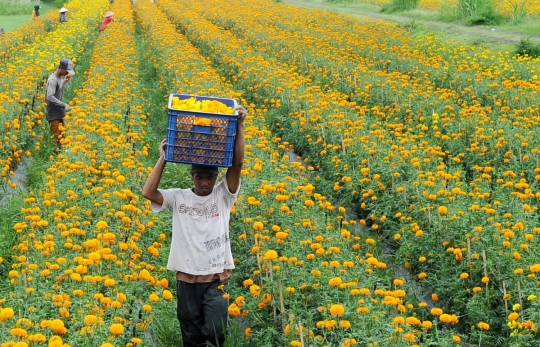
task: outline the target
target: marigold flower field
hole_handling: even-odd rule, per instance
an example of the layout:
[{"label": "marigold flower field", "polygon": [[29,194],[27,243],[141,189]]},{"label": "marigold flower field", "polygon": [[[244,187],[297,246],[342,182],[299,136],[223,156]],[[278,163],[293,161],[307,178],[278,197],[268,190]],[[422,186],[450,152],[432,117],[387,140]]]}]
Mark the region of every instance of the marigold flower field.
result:
[{"label": "marigold flower field", "polygon": [[[536,346],[540,321],[539,258],[540,141],[538,137],[540,114],[540,61],[442,42],[435,36],[413,37],[399,26],[380,21],[359,21],[349,16],[300,8],[268,0],[179,0],[92,2],[73,0],[65,4],[70,10],[69,21],[44,32],[36,21],[10,35],[0,48],[0,140],[1,194],[22,196],[8,203],[19,212],[5,220],[16,242],[0,252],[0,311],[0,346],[162,346],[159,331],[164,319],[175,319],[174,275],[165,269],[170,243],[170,216],[152,214],[140,191],[155,161],[159,141],[165,137],[169,93],[209,95],[236,99],[250,111],[246,123],[246,148],[241,193],[232,211],[231,238],[236,266],[224,297],[230,300],[229,346],[496,346]],[[44,111],[44,83],[62,55],[72,58],[76,66],[73,89],[62,152],[52,152]],[[19,188],[12,175],[22,161],[46,156],[42,185],[32,189]],[[189,185],[189,172],[183,165],[167,164],[168,183]],[[97,27],[103,14],[110,9],[117,19],[99,34]],[[155,90],[150,90],[147,81],[155,80]]]}]

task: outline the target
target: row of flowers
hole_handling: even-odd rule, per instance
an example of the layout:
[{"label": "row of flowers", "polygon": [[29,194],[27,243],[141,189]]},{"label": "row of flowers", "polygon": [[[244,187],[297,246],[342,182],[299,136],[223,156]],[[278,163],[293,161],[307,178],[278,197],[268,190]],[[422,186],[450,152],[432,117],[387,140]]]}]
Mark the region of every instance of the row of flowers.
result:
[{"label": "row of flowers", "polygon": [[[61,57],[70,57],[77,64],[77,58],[82,56],[83,52],[96,37],[97,31],[88,28],[94,29],[107,8],[107,3],[102,1],[93,6],[86,1],[74,0],[66,4],[73,13],[70,20],[57,26],[56,30],[43,32],[28,43],[22,43],[15,39],[5,48],[9,50],[9,58],[2,63],[0,70],[0,83],[9,88],[4,88],[0,95],[0,163],[0,180],[2,187],[8,186],[13,189],[17,186],[10,178],[17,164],[25,157],[30,157],[35,152],[40,150],[42,140],[49,141],[41,130],[41,124],[45,121],[44,108],[40,103],[45,87],[47,78],[56,68]],[[40,31],[44,22],[50,18],[48,14],[30,27]],[[12,37],[24,37],[23,33],[8,36],[8,41]],[[18,33],[26,29],[22,27]]]},{"label": "row of flowers", "polygon": [[[534,293],[534,273],[539,259],[530,250],[536,243],[534,222],[530,217],[535,210],[535,195],[522,193],[531,186],[526,179],[536,169],[534,129],[527,135],[515,133],[514,126],[535,129],[526,117],[513,117],[525,112],[534,116],[538,83],[534,77],[536,62],[519,62],[503,56],[483,59],[484,52],[476,53],[431,42],[430,57],[441,51],[437,66],[426,68],[428,60],[409,75],[412,57],[403,73],[388,70],[388,65],[377,65],[377,60],[346,55],[354,46],[353,40],[339,52],[344,58],[329,50],[326,38],[348,30],[338,25],[326,35],[308,34],[328,29],[328,25],[314,13],[304,29],[299,30],[307,13],[267,2],[251,4],[249,8],[237,3],[210,6],[205,2],[174,9],[168,1],[160,1],[171,17],[229,76],[242,85],[251,101],[266,102],[268,109],[280,109],[268,121],[282,124],[281,134],[318,165],[322,180],[341,202],[348,201],[358,207],[362,223],[397,241],[399,260],[416,277],[436,290],[444,305],[465,315],[470,305],[481,308],[478,315],[466,315],[466,325],[474,325],[487,319],[495,328],[494,335],[501,335],[504,322],[500,317],[510,313],[507,300],[511,297],[513,302]],[[446,68],[461,72],[445,89],[437,88],[434,72]],[[496,72],[493,68],[497,59],[505,61],[521,74],[510,78],[505,71]],[[534,301],[525,303],[527,307],[521,316],[526,315],[530,333],[535,333]],[[459,66],[452,66],[444,52],[463,52],[463,60],[457,59]],[[232,16],[221,17],[215,9],[233,7]],[[497,85],[508,86],[492,101],[485,97],[497,91]],[[340,84],[355,85],[350,96],[340,91]],[[512,248],[513,229],[525,231]],[[345,59],[356,65],[351,75],[346,74]],[[278,32],[267,18],[273,16],[280,18]],[[393,38],[396,51],[403,52],[398,33]],[[379,38],[358,41],[367,46],[372,42],[380,49]],[[378,85],[380,93],[361,94],[362,90],[368,91]],[[466,69],[461,65],[469,60],[475,66],[474,78],[472,66]],[[383,26],[375,28],[356,32],[385,31]],[[496,295],[497,287],[508,292],[508,296]],[[507,188],[493,190],[492,181]],[[500,253],[507,255],[502,265],[497,257]],[[384,52],[393,52],[393,46],[387,43]],[[410,43],[410,51],[414,53],[417,43]],[[514,277],[528,271],[530,277]],[[386,76],[383,84],[376,76]],[[471,273],[465,282],[463,272]],[[217,26],[200,17],[210,18]],[[509,165],[502,171],[497,165]],[[496,203],[483,202],[488,197]],[[455,300],[456,290],[462,300]],[[491,279],[495,286],[485,285]],[[348,98],[365,101],[355,103]],[[497,213],[500,204],[505,208]]]},{"label": "row of flowers", "polygon": [[[34,21],[30,21],[24,24],[19,28],[13,31],[8,32],[3,35],[0,41],[0,61],[5,62],[9,62],[12,54],[16,55],[20,49],[24,49],[23,46],[30,43],[46,33],[55,29],[59,24],[57,11],[52,11],[44,15],[40,16],[38,20]],[[76,11],[78,9],[74,9],[72,13]]]},{"label": "row of flowers", "polygon": [[[280,311],[294,309],[292,323],[286,314],[275,320],[284,324],[286,332],[297,330],[296,340],[291,342],[294,346],[305,336],[297,331],[303,329],[309,337],[311,330],[317,344],[334,343],[353,344],[347,330],[334,331],[334,327],[346,328],[350,324],[355,327],[350,331],[359,331],[357,339],[363,343],[379,341],[387,344],[389,338],[408,345],[422,334],[417,331],[406,331],[402,328],[394,326],[393,317],[398,312],[407,313],[414,317],[416,309],[427,318],[430,314],[426,302],[404,306],[402,299],[405,295],[405,290],[372,290],[362,286],[386,275],[386,264],[378,259],[377,241],[365,235],[358,236],[355,221],[344,221],[346,208],[333,205],[326,197],[313,191],[314,187],[310,184],[302,183],[291,190],[287,183],[298,176],[304,176],[309,180],[316,180],[316,175],[300,161],[285,165],[279,163],[279,158],[290,160],[289,155],[277,154],[274,160],[263,160],[259,154],[252,170],[247,170],[245,180],[252,176],[265,184],[255,185],[257,192],[248,196],[247,201],[239,200],[236,212],[248,229],[240,237],[236,250],[246,257],[239,259],[239,264],[255,267],[254,277],[242,282],[246,294],[236,298],[230,310],[231,315],[243,315],[242,307],[256,304],[255,320],[265,319],[266,324],[273,322],[273,310]],[[247,45],[236,45],[235,39],[227,33],[209,25],[176,2],[159,1],[159,4],[183,32],[187,32],[192,42],[207,49],[220,42],[220,55],[208,55],[212,59],[233,62],[232,55],[224,56],[229,50],[235,52],[238,60],[257,62],[279,70],[283,65],[277,61],[265,62]],[[258,326],[246,332],[261,343],[279,339],[274,328],[263,329]],[[237,71],[223,71],[233,82],[242,83],[246,73],[252,73],[253,64],[236,62]],[[397,305],[398,310],[388,313],[385,308],[380,317],[369,316],[367,320],[356,317],[353,312],[364,313],[375,312],[381,303],[391,307]],[[168,29],[169,34],[159,31],[154,38],[161,37],[159,45],[166,45],[176,33],[173,29]],[[381,301],[374,298],[370,301],[353,299],[359,293],[382,295]],[[369,330],[363,330],[374,321],[382,334],[369,337]],[[369,306],[354,309],[337,302],[336,297],[343,301]],[[256,147],[268,150],[269,140],[260,136]],[[274,183],[265,176],[269,174],[276,177],[286,174],[285,182]],[[289,150],[289,144],[275,137],[271,142],[276,142],[281,150]],[[265,119],[257,117],[256,121],[263,122],[269,115],[269,108],[258,108],[255,112],[261,112]],[[318,216],[335,213],[339,215],[329,224],[327,216],[320,221]],[[339,305],[343,306],[348,313],[341,324],[334,318],[343,315]],[[351,281],[341,278],[339,274],[351,274],[357,278]],[[286,169],[291,166],[301,171],[292,176]],[[161,18],[158,10],[141,11]],[[446,335],[440,339],[452,344],[456,340]],[[280,74],[267,73],[268,79],[281,78]],[[317,328],[327,327],[328,331],[309,328],[310,323]],[[245,95],[250,94],[250,86],[243,86]],[[164,20],[158,19],[162,26],[172,26]],[[260,297],[260,302],[249,302],[252,297]],[[264,283],[268,286],[268,295],[264,294]],[[243,195],[252,193],[244,186]],[[434,324],[427,319],[425,325],[430,327]],[[307,273],[313,276],[313,280],[306,280]],[[299,329],[298,321],[307,326]],[[403,285],[403,280],[396,280],[397,285]],[[444,320],[449,323],[456,322],[455,318],[448,320]],[[369,275],[364,279],[360,278],[365,272]],[[426,330],[425,340],[431,338]],[[259,87],[257,79],[251,81]],[[349,246],[342,241],[351,240]],[[181,60],[183,54],[174,57]],[[245,313],[249,318],[251,309]],[[258,75],[256,70],[251,77]],[[227,65],[220,65],[223,70]],[[283,300],[278,299],[281,293]]]},{"label": "row of flowers", "polygon": [[[75,91],[74,108],[66,118],[66,137],[61,140],[66,151],[52,158],[44,174],[44,185],[26,196],[21,211],[22,219],[13,225],[13,232],[17,234],[19,243],[14,246],[12,259],[5,259],[5,263],[12,265],[7,278],[11,284],[11,290],[0,297],[0,339],[3,346],[134,346],[149,338],[148,328],[152,326],[154,312],[168,306],[173,297],[163,268],[154,261],[160,254],[165,235],[148,232],[155,220],[137,193],[146,176],[147,147],[140,144],[145,135],[144,92],[137,84],[139,77],[135,27],[130,0],[119,0],[111,7],[119,18],[97,40],[83,87]],[[74,37],[91,40],[93,35],[84,30]],[[99,8],[108,5],[108,1],[101,1],[87,6]]]}]

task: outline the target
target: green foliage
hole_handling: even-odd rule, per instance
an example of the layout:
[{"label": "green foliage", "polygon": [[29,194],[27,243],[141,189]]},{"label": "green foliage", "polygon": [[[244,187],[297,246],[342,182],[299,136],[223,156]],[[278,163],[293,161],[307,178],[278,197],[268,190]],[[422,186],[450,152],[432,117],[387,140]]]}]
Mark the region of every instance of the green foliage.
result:
[{"label": "green foliage", "polygon": [[416,32],[421,31],[426,27],[421,23],[414,21],[416,20],[413,20],[409,21],[400,25],[400,27],[404,28],[406,30],[411,33],[415,33]]},{"label": "green foliage", "polygon": [[34,4],[30,2],[26,3],[14,3],[8,0],[0,0],[0,15],[31,15],[34,5]]},{"label": "green foliage", "polygon": [[[326,0],[326,2],[338,4],[351,3],[353,3],[357,1],[355,0]],[[277,0],[280,1],[282,0]]]},{"label": "green foliage", "polygon": [[465,17],[470,25],[493,24],[499,24],[503,22],[504,18],[501,14],[497,12],[492,1],[493,0],[459,0],[458,8],[460,17]]},{"label": "green foliage", "polygon": [[519,2],[508,2],[508,5],[510,9],[510,16],[513,23],[518,24],[516,23],[521,23],[526,19],[527,15],[527,1],[523,1]]},{"label": "green foliage", "polygon": [[44,19],[44,28],[45,32],[50,32],[54,30],[54,26],[52,21],[48,19]]},{"label": "green foliage", "polygon": [[410,10],[417,8],[419,1],[420,0],[393,0],[388,4],[382,7],[381,11],[384,12],[400,12]]},{"label": "green foliage", "polygon": [[525,38],[527,39],[521,39],[521,40],[517,45],[515,50],[514,53],[515,54],[522,56],[540,57],[540,44],[535,44],[531,42],[530,38]]}]

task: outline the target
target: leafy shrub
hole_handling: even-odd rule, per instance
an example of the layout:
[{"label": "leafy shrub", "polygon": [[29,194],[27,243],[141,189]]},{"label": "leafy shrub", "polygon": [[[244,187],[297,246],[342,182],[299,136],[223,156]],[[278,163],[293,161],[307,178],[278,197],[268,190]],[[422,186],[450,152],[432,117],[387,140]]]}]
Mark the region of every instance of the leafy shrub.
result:
[{"label": "leafy shrub", "polygon": [[421,23],[416,22],[415,20],[410,20],[412,21],[409,21],[400,25],[398,25],[411,33],[420,31],[424,29],[425,28],[423,24]]},{"label": "leafy shrub", "polygon": [[491,0],[459,0],[458,9],[459,9],[459,13],[462,17],[466,17],[469,24],[473,25],[490,24],[499,24],[504,20],[504,16],[497,12]]},{"label": "leafy shrub", "polygon": [[44,19],[44,31],[46,32],[50,32],[54,30],[54,27],[52,21],[48,19]]},{"label": "leafy shrub", "polygon": [[535,45],[529,38],[525,38],[527,39],[521,39],[521,40],[517,45],[516,49],[513,53],[522,56],[528,55],[534,57],[539,57],[540,55],[540,44]]}]

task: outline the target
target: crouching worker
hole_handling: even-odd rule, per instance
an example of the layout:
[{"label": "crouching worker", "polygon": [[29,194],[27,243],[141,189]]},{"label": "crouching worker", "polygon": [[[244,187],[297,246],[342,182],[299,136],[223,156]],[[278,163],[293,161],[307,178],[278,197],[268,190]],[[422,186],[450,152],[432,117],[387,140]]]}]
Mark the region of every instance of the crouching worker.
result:
[{"label": "crouching worker", "polygon": [[71,109],[70,105],[63,101],[64,87],[75,73],[73,69],[74,67],[73,62],[66,58],[62,58],[56,71],[51,74],[47,80],[46,93],[46,118],[50,126],[52,141],[58,150],[63,149],[60,140],[63,136],[64,118],[67,112]]},{"label": "crouching worker", "polygon": [[160,143],[159,158],[153,170],[147,179],[142,192],[143,197],[151,201],[151,208],[155,213],[166,209],[172,211],[172,238],[167,269],[175,271],[177,280],[177,315],[180,325],[184,347],[195,347],[211,345],[216,347],[224,345],[228,316],[228,299],[223,296],[228,290],[228,280],[234,267],[229,238],[230,211],[239,193],[241,180],[240,180],[245,148],[244,139],[244,122],[247,112],[242,106],[237,106],[238,118],[232,161],[232,166],[228,168],[223,179],[216,184],[218,173],[218,167],[199,165],[192,165],[191,170],[193,188],[158,189],[165,165],[165,140]]},{"label": "crouching worker", "polygon": [[106,29],[107,25],[115,20],[112,17],[114,13],[112,11],[108,11],[105,15],[105,17],[99,28],[99,30],[100,32]]}]

